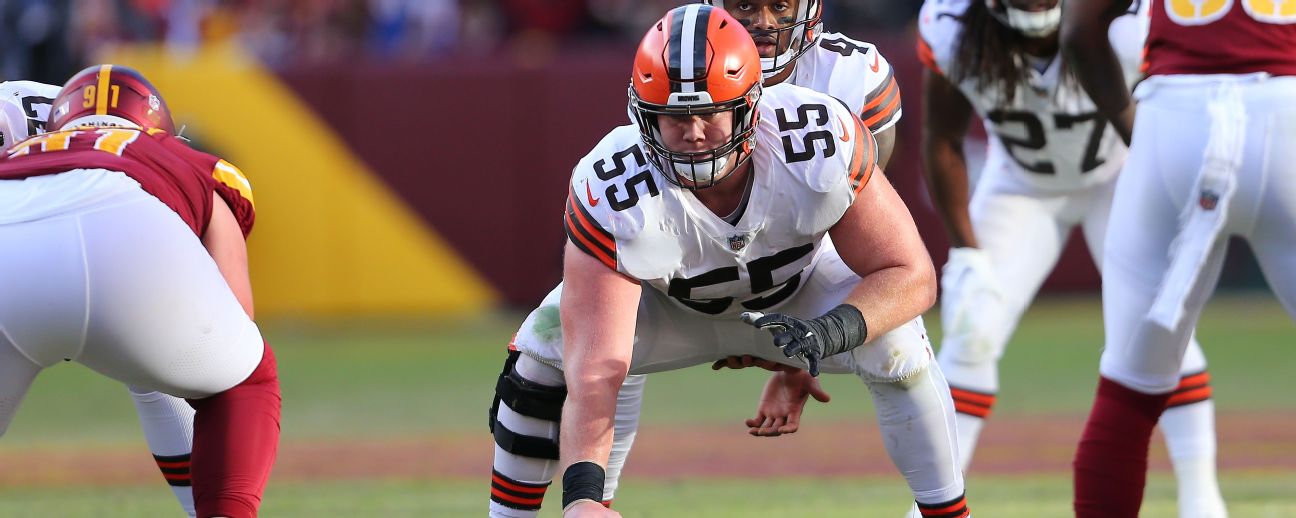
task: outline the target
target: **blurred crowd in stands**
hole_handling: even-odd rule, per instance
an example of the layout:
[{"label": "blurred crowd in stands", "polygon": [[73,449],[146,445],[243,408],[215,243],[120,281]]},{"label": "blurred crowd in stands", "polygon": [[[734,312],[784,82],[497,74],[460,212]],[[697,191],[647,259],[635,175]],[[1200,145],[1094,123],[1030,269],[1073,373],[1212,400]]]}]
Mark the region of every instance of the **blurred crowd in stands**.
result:
[{"label": "blurred crowd in stands", "polygon": [[[667,10],[689,0],[0,0],[0,79],[29,78],[59,83],[112,44],[139,42],[164,42],[176,52],[184,52],[202,44],[235,40],[271,67],[354,59],[420,62],[448,54],[489,54],[501,52],[538,52],[573,46],[599,47],[633,43],[641,37],[645,28]],[[921,2],[901,0],[829,0],[826,4],[826,26],[865,39],[869,29],[901,31],[911,23]]]}]

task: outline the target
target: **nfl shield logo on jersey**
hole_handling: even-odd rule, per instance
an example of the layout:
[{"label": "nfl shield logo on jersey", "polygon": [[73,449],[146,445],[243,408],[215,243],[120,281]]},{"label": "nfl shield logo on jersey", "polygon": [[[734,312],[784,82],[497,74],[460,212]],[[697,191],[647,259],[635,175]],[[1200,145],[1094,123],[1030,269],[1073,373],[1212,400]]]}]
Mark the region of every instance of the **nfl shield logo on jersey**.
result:
[{"label": "nfl shield logo on jersey", "polygon": [[734,252],[738,252],[744,249],[750,241],[750,235],[746,234],[739,234],[728,236],[728,242],[730,250]]}]

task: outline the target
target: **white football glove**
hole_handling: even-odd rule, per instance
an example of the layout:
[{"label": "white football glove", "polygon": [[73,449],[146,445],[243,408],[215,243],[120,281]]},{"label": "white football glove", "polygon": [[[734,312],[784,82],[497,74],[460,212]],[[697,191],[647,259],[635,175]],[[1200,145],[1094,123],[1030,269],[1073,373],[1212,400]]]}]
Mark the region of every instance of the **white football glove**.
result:
[{"label": "white football glove", "polygon": [[947,262],[942,269],[941,288],[941,316],[943,327],[945,346],[954,345],[959,350],[961,359],[975,362],[985,360],[987,355],[994,355],[996,337],[1002,333],[1004,306],[1005,302],[998,280],[994,276],[988,253],[980,248],[951,248]]}]

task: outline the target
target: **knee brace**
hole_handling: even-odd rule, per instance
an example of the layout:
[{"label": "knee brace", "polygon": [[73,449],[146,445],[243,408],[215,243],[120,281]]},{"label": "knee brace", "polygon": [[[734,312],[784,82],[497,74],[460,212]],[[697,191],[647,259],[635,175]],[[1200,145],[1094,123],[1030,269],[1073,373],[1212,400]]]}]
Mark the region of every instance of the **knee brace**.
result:
[{"label": "knee brace", "polygon": [[855,373],[867,383],[891,383],[902,382],[917,375],[927,368],[933,357],[920,317],[876,339],[872,342],[851,350]]},{"label": "knee brace", "polygon": [[496,384],[496,394],[489,412],[488,426],[494,437],[496,444],[509,453],[527,457],[557,460],[559,455],[557,438],[536,437],[517,433],[511,430],[498,419],[500,403],[520,415],[555,422],[561,422],[562,408],[567,392],[566,388],[539,384],[521,377],[514,368],[521,352],[510,351]]}]

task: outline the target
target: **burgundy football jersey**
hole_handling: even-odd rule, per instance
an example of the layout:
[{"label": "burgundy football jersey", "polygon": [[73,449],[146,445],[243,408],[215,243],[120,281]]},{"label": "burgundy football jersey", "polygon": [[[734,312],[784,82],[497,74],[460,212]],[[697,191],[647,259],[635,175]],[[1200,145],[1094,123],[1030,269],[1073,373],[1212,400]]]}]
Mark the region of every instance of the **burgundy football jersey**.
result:
[{"label": "burgundy football jersey", "polygon": [[1265,71],[1273,75],[1296,75],[1296,23],[1296,8],[1267,0],[1236,0],[1229,2],[1211,2],[1198,6],[1187,0],[1151,0],[1151,24],[1146,47],[1145,70],[1148,75],[1191,74],[1241,74]]},{"label": "burgundy football jersey", "polygon": [[16,179],[60,173],[75,169],[103,169],[121,172],[140,183],[143,189],[173,209],[197,235],[202,236],[211,217],[213,191],[225,200],[236,217],[245,236],[250,233],[255,217],[250,185],[238,169],[217,157],[193,149],[177,138],[159,130],[143,131],[134,129],[82,127],[43,134],[14,145],[0,159],[0,179]]}]

